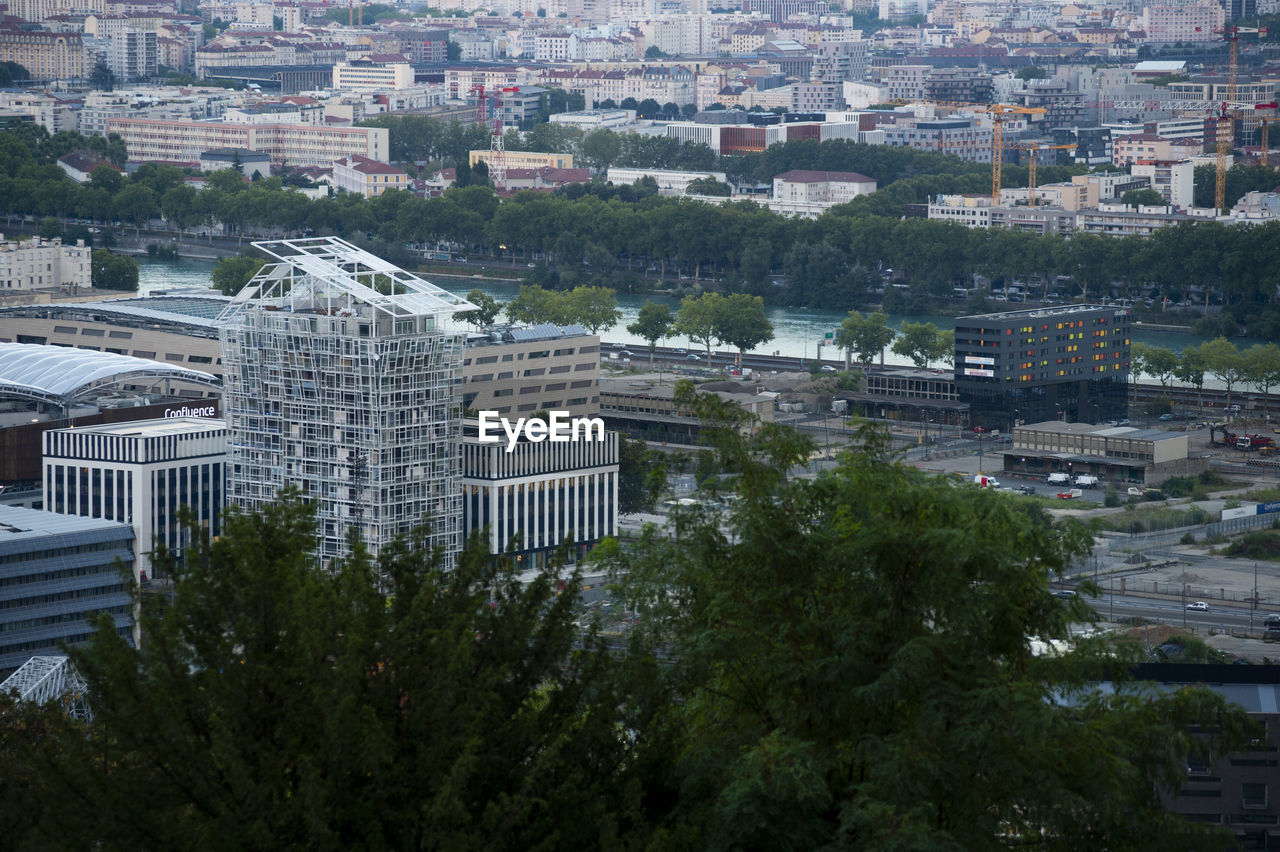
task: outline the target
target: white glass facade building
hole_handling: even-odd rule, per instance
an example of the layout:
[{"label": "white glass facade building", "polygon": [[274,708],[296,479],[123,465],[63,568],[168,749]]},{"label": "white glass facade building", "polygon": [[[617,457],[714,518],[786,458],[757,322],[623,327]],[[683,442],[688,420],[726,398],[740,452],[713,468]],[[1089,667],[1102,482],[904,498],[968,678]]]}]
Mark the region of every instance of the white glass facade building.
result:
[{"label": "white glass facade building", "polygon": [[451,563],[461,545],[458,384],[461,380],[463,334],[448,327],[454,312],[473,310],[474,306],[338,238],[327,237],[254,243],[272,258],[219,317],[224,363],[223,409],[228,428],[228,499],[249,509],[274,499],[283,486],[297,485],[317,502],[319,556],[323,561],[348,553],[347,531],[354,526],[372,553],[422,520],[431,520],[430,544],[441,547]]}]

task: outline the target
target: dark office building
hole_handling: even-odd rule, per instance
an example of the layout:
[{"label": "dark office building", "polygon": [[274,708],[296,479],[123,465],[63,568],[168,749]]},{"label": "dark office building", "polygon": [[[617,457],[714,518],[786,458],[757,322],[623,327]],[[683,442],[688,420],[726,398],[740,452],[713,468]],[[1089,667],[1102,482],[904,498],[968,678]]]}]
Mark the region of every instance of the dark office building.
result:
[{"label": "dark office building", "polygon": [[969,403],[972,425],[1008,431],[1013,425],[1059,419],[1077,422],[1097,423],[1126,417],[1130,351],[1130,319],[1129,310],[1088,304],[959,317],[955,322],[955,387],[960,401]]}]

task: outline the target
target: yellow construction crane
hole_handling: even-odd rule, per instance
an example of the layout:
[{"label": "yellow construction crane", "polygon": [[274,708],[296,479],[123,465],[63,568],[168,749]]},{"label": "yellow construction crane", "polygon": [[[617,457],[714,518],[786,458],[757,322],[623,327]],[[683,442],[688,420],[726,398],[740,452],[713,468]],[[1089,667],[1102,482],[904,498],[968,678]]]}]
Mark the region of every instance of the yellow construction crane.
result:
[{"label": "yellow construction crane", "polygon": [[1000,192],[1003,148],[1003,124],[1013,116],[1033,116],[1046,114],[1047,109],[998,103],[994,104],[926,100],[904,101],[894,100],[889,103],[915,103],[981,112],[991,115],[993,126],[992,165],[992,203],[998,205]]},{"label": "yellow construction crane", "polygon": [[1043,108],[1034,108],[1003,104],[986,105],[985,111],[992,115],[993,125],[992,158],[992,205],[998,205],[1000,193],[1003,149],[1003,125],[1009,116],[1026,115],[1044,115],[1047,111]]},{"label": "yellow construction crane", "polygon": [[1226,202],[1225,198],[1227,159],[1234,143],[1234,124],[1237,92],[1239,39],[1241,35],[1253,34],[1261,36],[1269,31],[1265,28],[1256,28],[1229,26],[1222,31],[1229,46],[1228,87],[1227,97],[1216,120],[1216,162],[1215,207],[1219,213],[1225,210]]},{"label": "yellow construction crane", "polygon": [[1037,197],[1035,193],[1036,185],[1037,152],[1044,150],[1072,150],[1078,147],[1078,143],[1046,145],[1034,142],[1018,146],[1021,150],[1030,151],[1028,179],[1028,206],[1037,206]]}]

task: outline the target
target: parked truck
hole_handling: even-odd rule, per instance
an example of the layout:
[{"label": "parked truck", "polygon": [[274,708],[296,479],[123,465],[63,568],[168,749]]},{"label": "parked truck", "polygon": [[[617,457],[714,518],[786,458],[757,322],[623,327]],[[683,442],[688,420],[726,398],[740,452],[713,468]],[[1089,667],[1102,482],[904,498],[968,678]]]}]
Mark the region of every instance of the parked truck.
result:
[{"label": "parked truck", "polygon": [[980,473],[975,475],[973,480],[974,484],[988,488],[1000,488],[1000,483],[996,478]]},{"label": "parked truck", "polygon": [[1272,437],[1253,433],[1238,435],[1235,444],[1237,449],[1252,451],[1260,450],[1267,448],[1274,450],[1276,446],[1276,442]]}]

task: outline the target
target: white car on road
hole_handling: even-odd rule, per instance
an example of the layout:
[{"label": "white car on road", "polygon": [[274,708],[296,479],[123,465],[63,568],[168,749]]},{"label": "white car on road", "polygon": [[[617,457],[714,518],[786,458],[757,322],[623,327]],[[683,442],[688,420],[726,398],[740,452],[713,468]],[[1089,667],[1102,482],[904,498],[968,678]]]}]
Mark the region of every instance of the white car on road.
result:
[{"label": "white car on road", "polygon": [[1209,612],[1209,607],[1207,603],[1202,601],[1197,601],[1186,605],[1186,610],[1198,612]]}]

